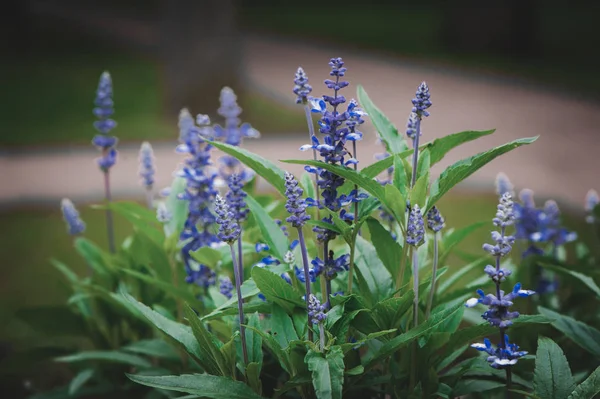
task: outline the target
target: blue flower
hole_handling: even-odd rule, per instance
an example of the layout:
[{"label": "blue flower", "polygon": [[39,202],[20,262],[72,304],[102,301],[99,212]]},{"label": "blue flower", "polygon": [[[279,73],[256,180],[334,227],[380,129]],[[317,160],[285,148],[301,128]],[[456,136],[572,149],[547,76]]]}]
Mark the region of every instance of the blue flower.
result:
[{"label": "blue flower", "polygon": [[408,245],[415,246],[419,246],[423,243],[425,235],[424,223],[420,208],[416,203],[411,208],[409,216],[407,228],[406,233],[406,241]]},{"label": "blue flower", "polygon": [[[299,268],[296,266],[294,266],[294,271],[296,276],[300,282],[305,283],[306,281],[304,270]],[[309,277],[310,281],[314,283],[316,281],[316,277],[315,270],[310,268],[309,273]]]},{"label": "blue flower", "polygon": [[491,343],[489,339],[485,338],[483,344],[479,343],[472,344],[471,347],[481,351],[485,352],[489,355],[486,359],[490,366],[497,369],[502,369],[516,364],[519,358],[524,356],[529,352],[523,351],[519,351],[519,347],[515,344],[510,344],[508,335],[504,335],[504,342],[494,347]]},{"label": "blue flower", "polygon": [[114,148],[117,143],[117,138],[108,134],[116,127],[116,122],[110,117],[114,114],[113,91],[111,76],[108,72],[103,72],[100,78],[94,103],[95,105],[93,112],[98,120],[94,122],[94,127],[99,133],[93,138],[92,143],[102,151],[102,156],[97,161],[101,169],[106,172],[116,163],[116,157],[117,153]]},{"label": "blue flower", "polygon": [[430,230],[437,233],[445,227],[445,221],[443,217],[437,208],[437,207],[433,206],[427,213],[427,225]]},{"label": "blue flower", "polygon": [[327,316],[326,313],[326,306],[321,304],[317,297],[311,294],[308,300],[308,316],[313,324],[323,324]]},{"label": "blue flower", "polygon": [[216,221],[219,226],[218,236],[220,240],[231,245],[234,242],[239,238],[240,232],[240,228],[236,221],[234,213],[230,210],[230,206],[227,204],[226,200],[217,194],[215,200],[215,212],[217,216]]},{"label": "blue flower", "polygon": [[67,198],[63,198],[61,202],[61,208],[63,216],[67,226],[68,232],[71,235],[78,235],[83,233],[86,229],[86,225],[81,219],[79,213],[72,202]]},{"label": "blue flower", "polygon": [[317,257],[311,261],[313,268],[315,276],[323,275],[327,280],[331,280],[335,279],[338,273],[348,270],[349,266],[349,254],[342,255],[337,258],[334,257],[334,252],[330,250],[326,262],[321,259]]},{"label": "blue flower", "polygon": [[498,173],[495,183],[496,189],[496,193],[500,196],[501,196],[506,193],[508,193],[512,196],[514,196],[514,187],[513,185],[506,174],[502,173]]},{"label": "blue flower", "polygon": [[594,209],[600,202],[600,200],[597,191],[590,189],[586,195],[584,209],[587,215],[586,218],[586,222],[592,224],[596,222],[596,218],[593,213]]},{"label": "blue flower", "polygon": [[285,207],[290,215],[286,220],[289,223],[295,228],[299,228],[303,227],[306,221],[310,220],[310,216],[306,212],[307,205],[302,197],[303,193],[303,189],[300,187],[298,182],[291,173],[286,172],[285,177],[285,184],[286,190],[285,194],[287,199]]},{"label": "blue flower", "polygon": [[233,295],[233,293],[234,287],[230,278],[226,276],[225,277],[221,277],[219,280],[220,284],[219,288],[219,292],[225,296],[229,299],[231,299]]},{"label": "blue flower", "polygon": [[197,268],[193,268],[188,271],[185,279],[186,283],[191,284],[195,284],[205,289],[211,286],[216,284],[216,275],[214,271],[208,267],[204,265],[197,265],[196,264]]},{"label": "blue flower", "polygon": [[236,172],[230,176],[228,183],[229,191],[226,196],[227,201],[230,207],[238,224],[246,220],[249,212],[245,199],[247,195],[243,190],[243,183],[240,177]]},{"label": "blue flower", "polygon": [[296,101],[297,104],[306,104],[308,101],[308,96],[312,91],[312,87],[308,82],[308,78],[302,67],[298,67],[295,77],[294,81],[295,85],[293,91],[297,96]]},{"label": "blue flower", "polygon": [[151,188],[154,183],[154,175],[156,170],[154,166],[154,156],[152,146],[147,142],[143,142],[140,149],[139,157],[140,165],[139,174],[142,179],[143,185],[148,188]]},{"label": "blue flower", "polygon": [[426,82],[422,82],[418,88],[415,97],[412,101],[413,107],[412,112],[416,114],[419,119],[429,116],[429,112],[427,110],[432,104],[430,100],[430,96],[429,89]]}]

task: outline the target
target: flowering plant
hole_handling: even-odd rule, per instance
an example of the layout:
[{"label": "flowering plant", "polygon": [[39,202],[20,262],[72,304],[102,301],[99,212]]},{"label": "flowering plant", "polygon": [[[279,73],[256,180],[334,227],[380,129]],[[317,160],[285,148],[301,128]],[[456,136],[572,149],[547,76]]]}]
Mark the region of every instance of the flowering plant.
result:
[{"label": "flowering plant", "polygon": [[[550,324],[596,358],[600,358],[598,320],[588,319],[589,325],[541,306],[535,315],[535,293],[513,278],[530,275],[515,268],[511,255],[517,242],[525,242],[523,268],[545,267],[559,275],[566,267],[559,251],[575,236],[561,226],[555,202],[538,210],[526,192],[517,203],[509,180],[501,175],[498,180],[499,201],[493,223],[499,231],[492,232],[492,243],[482,245],[489,256],[476,255],[472,262],[451,271],[447,264],[455,246],[483,224],[448,229],[440,201],[452,188],[501,154],[534,142],[536,138],[519,139],[456,162],[432,179],[431,168],[456,146],[493,133],[489,131],[465,131],[423,143],[422,125],[434,107],[427,83],[418,84],[405,131],[412,145],[373,103],[360,85],[355,100],[348,100],[340,93],[350,85],[343,79],[348,71],[342,58],[332,58],[326,96],[314,97],[305,70],[298,68],[293,91],[307,116],[309,143],[300,149],[312,151],[312,159],[287,160],[283,163],[304,165],[306,173],[298,178],[275,163],[240,148],[243,137],[258,137],[258,132],[240,120],[241,111],[231,88],[224,88],[218,113],[225,119],[224,126],[211,124],[209,117],[183,110],[179,118],[180,142],[177,151],[188,154],[164,200],[156,198],[152,189],[155,158],[148,143],[142,145],[140,174],[147,198],[146,206],[131,202],[111,202],[109,194],[102,208],[130,220],[135,230],[121,245],[106,251],[82,236],[86,228],[72,202],[64,199],[62,206],[69,233],[76,236],[74,244],[91,268],[89,276],[79,277],[60,261],[54,263],[74,287],[69,307],[84,320],[90,344],[55,360],[71,364],[78,372],[68,387],[69,394],[123,391],[130,395],[142,391],[149,397],[175,397],[174,390],[192,397],[223,398],[291,397],[296,398],[418,398],[493,397],[497,392],[543,398],[591,398],[600,391],[600,369],[590,361],[577,366],[574,376],[560,347],[549,338],[540,337],[534,364],[529,363],[539,332],[556,335]],[[106,134],[113,127],[110,76],[102,76],[97,102],[100,136],[94,139],[104,152],[101,167],[107,181],[116,139]],[[369,119],[386,151],[376,162],[365,167],[358,155],[359,142],[367,136],[358,129]],[[597,271],[566,271],[567,276],[584,284],[596,306],[600,299]],[[588,222],[599,221],[598,198],[592,192],[587,199]],[[273,196],[256,193],[258,177],[267,180],[279,194]],[[525,314],[511,308],[519,297]],[[213,163],[214,147],[226,155]],[[479,269],[483,277],[464,283]],[[489,307],[483,314],[477,313],[478,304]],[[485,352],[483,359],[468,347]],[[475,289],[479,296],[467,299]]]}]

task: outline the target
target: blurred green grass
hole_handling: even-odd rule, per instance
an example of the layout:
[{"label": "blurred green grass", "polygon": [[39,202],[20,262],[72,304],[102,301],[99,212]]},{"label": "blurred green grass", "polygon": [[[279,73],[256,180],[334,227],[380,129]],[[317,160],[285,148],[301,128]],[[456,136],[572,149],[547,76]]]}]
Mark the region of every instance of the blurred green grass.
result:
[{"label": "blurred green grass", "polygon": [[[0,133],[0,145],[9,147],[57,145],[63,143],[89,144],[94,134],[92,108],[99,75],[105,70],[110,72],[114,81],[115,117],[118,124],[115,134],[122,142],[148,140],[172,139],[177,136],[177,121],[164,119],[161,86],[160,65],[155,59],[85,35],[80,32],[75,33],[65,28],[64,32],[49,31],[47,37],[20,57],[10,57],[0,65],[0,73],[4,76],[3,95],[8,101],[6,106],[0,107],[0,117],[4,123]],[[248,88],[234,88],[237,92],[241,90],[240,104],[244,110],[241,118],[263,133],[301,131],[305,128],[305,121],[302,111],[295,107],[291,98],[289,107]],[[218,98],[214,98],[214,110],[190,110],[195,113],[215,114],[219,105]]]}]

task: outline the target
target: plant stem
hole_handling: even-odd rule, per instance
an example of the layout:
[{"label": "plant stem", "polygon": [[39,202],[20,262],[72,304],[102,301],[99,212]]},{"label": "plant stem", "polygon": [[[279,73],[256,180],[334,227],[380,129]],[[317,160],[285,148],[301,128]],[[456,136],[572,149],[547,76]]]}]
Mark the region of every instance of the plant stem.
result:
[{"label": "plant stem", "polygon": [[[308,257],[305,240],[302,227],[298,227],[298,237],[301,249],[302,258],[305,280],[305,297],[307,308],[307,315],[308,313],[308,303],[311,293],[310,276],[309,272]],[[312,342],[314,338],[311,323],[310,317],[309,316],[307,321],[308,333],[308,339]]]},{"label": "plant stem", "polygon": [[426,320],[429,319],[430,314],[433,302],[433,300],[436,288],[436,281],[438,265],[438,232],[434,232],[434,239],[433,243],[434,247],[432,275],[431,289],[430,290],[426,310]]},{"label": "plant stem", "polygon": [[242,249],[242,230],[240,230],[240,234],[237,242],[238,252],[238,267],[240,279],[240,284],[243,284],[244,280],[243,256]]},{"label": "plant stem", "polygon": [[240,326],[240,335],[242,346],[243,355],[244,361],[244,365],[247,365],[249,363],[248,358],[248,354],[246,342],[245,329],[244,325],[245,321],[243,309],[243,301],[241,291],[241,283],[238,264],[233,244],[230,244],[230,248],[232,259],[235,278],[237,298],[238,302],[238,311]]},{"label": "plant stem", "polygon": [[330,298],[332,293],[331,280],[327,279],[326,280],[326,297],[327,295],[326,307],[328,310],[331,309]]},{"label": "plant stem", "polygon": [[324,351],[325,341],[325,335],[323,322],[322,322],[320,324],[319,322],[319,327],[320,343],[320,347],[322,353]]},{"label": "plant stem", "polygon": [[419,115],[417,118],[416,127],[415,139],[413,141],[413,146],[414,150],[413,155],[412,175],[411,182],[411,189],[415,185],[417,177],[417,171],[419,151],[420,124],[421,120]]},{"label": "plant stem", "polygon": [[[506,398],[509,399],[510,397],[510,393],[512,378],[510,367],[506,367]],[[500,332],[500,341],[499,346],[502,350],[506,348],[505,339],[506,339],[505,332],[505,328],[499,328]],[[499,279],[495,280],[496,288],[496,296],[499,301],[503,300],[502,299],[500,285],[501,283]],[[495,265],[497,276],[500,269],[501,255],[497,255]],[[505,227],[501,227],[501,236],[504,237],[505,235]]]},{"label": "plant stem", "polygon": [[[354,222],[356,225],[358,218],[358,207],[359,205],[357,200],[355,203],[354,201]],[[356,141],[352,141],[353,147],[353,154],[352,154],[355,159],[357,159],[357,152]],[[355,183],[354,188],[357,196],[358,194],[358,187]],[[354,171],[358,172],[358,166],[355,162],[354,167]],[[360,228],[358,231],[358,235],[361,235]]]},{"label": "plant stem", "polygon": [[[108,242],[109,250],[111,253],[115,253],[114,232],[112,212],[108,207],[106,210],[106,219]],[[104,172],[104,181],[105,199],[108,206],[112,199],[110,188],[110,180],[109,169]]]},{"label": "plant stem", "polygon": [[[314,135],[314,127],[310,108],[307,104],[304,107],[308,128],[309,136],[309,143],[312,143],[312,138]],[[320,203],[320,194],[318,184],[318,176],[319,175],[315,174],[315,188],[317,204],[317,217],[320,221],[320,215],[319,208],[318,204]],[[313,160],[317,161],[317,154],[316,149],[313,148]]]},{"label": "plant stem", "polygon": [[146,198],[147,206],[149,209],[153,209],[153,199],[154,199],[152,186],[147,186],[146,189]]},{"label": "plant stem", "polygon": [[413,283],[414,298],[413,309],[413,327],[417,327],[418,325],[419,296],[419,275],[418,252],[418,247],[413,247],[412,251]]},{"label": "plant stem", "polygon": [[[331,282],[330,280],[326,278],[326,270],[324,270],[322,277],[325,281],[325,296],[324,301],[325,299],[325,305],[327,309],[330,309],[330,302],[329,300],[331,292]],[[328,258],[329,254],[328,245],[328,240],[325,240],[323,244],[323,259],[324,265],[327,265]]]},{"label": "plant stem", "polygon": [[355,237],[354,235],[352,244],[350,247],[349,269],[348,276],[348,294],[352,294],[353,287],[353,283],[354,261],[355,254],[356,240],[356,235]]}]

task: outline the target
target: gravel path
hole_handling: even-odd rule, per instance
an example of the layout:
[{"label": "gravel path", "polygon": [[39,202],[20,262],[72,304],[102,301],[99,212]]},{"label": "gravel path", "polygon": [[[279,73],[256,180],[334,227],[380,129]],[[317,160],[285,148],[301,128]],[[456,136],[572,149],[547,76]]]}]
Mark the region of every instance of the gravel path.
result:
[{"label": "gravel path", "polygon": [[[460,147],[450,153],[448,158],[433,170],[435,175],[452,162],[517,138],[541,135],[536,143],[518,149],[494,161],[468,179],[466,185],[491,190],[496,172],[503,171],[508,174],[518,188],[531,187],[542,197],[553,197],[558,200],[581,203],[589,187],[600,188],[598,153],[600,149],[600,105],[497,77],[471,76],[434,67],[344,51],[334,48],[317,48],[298,43],[273,41],[254,37],[246,39],[245,50],[246,71],[249,83],[255,88],[283,102],[292,102],[291,86],[295,69],[300,65],[305,69],[317,94],[326,93],[320,83],[328,74],[328,59],[332,56],[343,56],[348,68],[347,78],[351,84],[345,94],[347,98],[355,96],[356,83],[362,84],[373,100],[402,132],[416,87],[423,79],[429,83],[433,104],[430,117],[423,123],[423,141],[429,140],[462,130],[484,130],[496,128],[496,134]],[[77,201],[94,201],[102,196],[101,177],[93,160],[97,154],[90,148],[76,148],[65,152],[0,155],[0,203],[13,205],[29,202],[57,201],[65,195]],[[121,146],[119,162],[113,170],[113,191],[116,198],[143,196],[137,177],[137,146]],[[306,132],[255,141],[246,141],[245,148],[272,160],[309,157],[309,153],[302,153],[296,150],[308,140]],[[157,187],[167,187],[181,157],[173,152],[174,144],[160,143],[155,149],[158,162]],[[359,158],[365,166],[380,149],[375,143],[372,127],[367,121],[365,139],[360,145]],[[290,171],[299,171],[300,167],[289,167]]]}]

